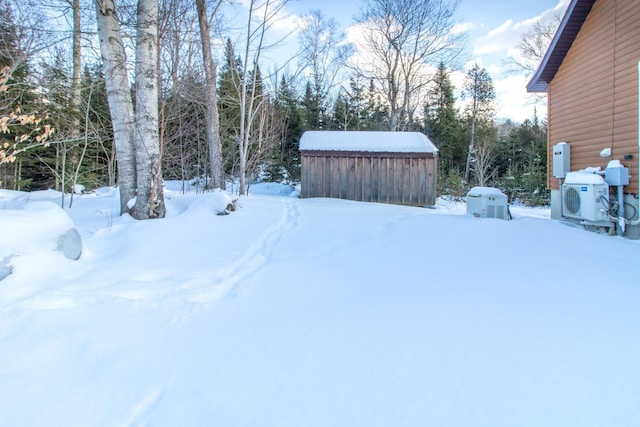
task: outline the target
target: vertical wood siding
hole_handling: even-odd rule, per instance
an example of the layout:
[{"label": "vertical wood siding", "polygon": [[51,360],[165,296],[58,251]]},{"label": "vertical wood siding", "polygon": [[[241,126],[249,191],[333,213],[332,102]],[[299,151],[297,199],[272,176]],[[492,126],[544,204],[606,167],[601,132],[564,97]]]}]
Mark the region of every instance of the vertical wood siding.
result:
[{"label": "vertical wood siding", "polygon": [[[548,179],[550,188],[557,189],[559,184],[552,176],[552,146],[563,141],[571,143],[571,171],[579,170],[589,166],[600,166],[604,169],[610,160],[617,159],[630,168],[631,182],[625,191],[638,194],[638,64],[640,54],[640,0],[597,0],[548,89],[549,169]],[[598,155],[604,148],[612,148],[611,158],[603,158]],[[633,160],[623,160],[626,154],[633,154]]]},{"label": "vertical wood siding", "polygon": [[402,154],[376,153],[309,152],[302,152],[301,198],[320,197],[339,198],[358,201],[387,203],[417,206],[430,206],[435,204],[436,199],[437,159],[433,155],[421,153],[408,155]]}]

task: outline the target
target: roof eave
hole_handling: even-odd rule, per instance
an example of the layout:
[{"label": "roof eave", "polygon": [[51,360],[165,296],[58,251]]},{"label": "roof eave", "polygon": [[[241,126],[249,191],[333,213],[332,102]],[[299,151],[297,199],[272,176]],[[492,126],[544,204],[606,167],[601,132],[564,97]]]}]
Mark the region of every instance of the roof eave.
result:
[{"label": "roof eave", "polygon": [[531,93],[540,92],[547,92],[548,85],[554,77],[582,26],[592,7],[596,0],[572,0],[568,7],[566,12],[538,68],[529,82],[527,86],[527,91]]}]

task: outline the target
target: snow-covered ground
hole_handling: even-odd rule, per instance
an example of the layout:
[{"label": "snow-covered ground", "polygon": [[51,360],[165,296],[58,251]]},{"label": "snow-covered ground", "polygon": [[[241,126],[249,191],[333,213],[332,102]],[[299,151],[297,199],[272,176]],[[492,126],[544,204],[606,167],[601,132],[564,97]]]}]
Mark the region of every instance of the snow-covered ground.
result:
[{"label": "snow-covered ground", "polygon": [[[0,426],[445,426],[475,427],[640,426],[640,242],[585,231],[578,227],[549,219],[549,210],[512,207],[514,220],[480,219],[465,215],[465,204],[440,200],[434,209],[291,197],[287,186],[254,184],[251,195],[238,200],[238,210],[224,217],[215,214],[227,200],[220,193],[186,194],[167,188],[167,218],[138,222],[127,216],[118,217],[117,191],[111,188],[76,197],[68,214],[83,237],[83,255],[75,262],[38,243],[24,244],[20,255],[11,258],[13,273],[0,282]],[[60,194],[52,191],[27,194],[0,190],[0,227],[8,234],[7,215],[29,203],[46,200],[59,203]],[[29,227],[27,221],[9,230],[14,234]]]}]

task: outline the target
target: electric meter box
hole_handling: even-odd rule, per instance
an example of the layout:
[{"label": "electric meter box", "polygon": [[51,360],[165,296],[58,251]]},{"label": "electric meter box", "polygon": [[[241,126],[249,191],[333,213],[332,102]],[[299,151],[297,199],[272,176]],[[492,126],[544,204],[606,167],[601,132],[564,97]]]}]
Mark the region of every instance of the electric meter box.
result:
[{"label": "electric meter box", "polygon": [[552,170],[554,178],[564,179],[570,171],[570,145],[565,142],[561,142],[553,146]]}]

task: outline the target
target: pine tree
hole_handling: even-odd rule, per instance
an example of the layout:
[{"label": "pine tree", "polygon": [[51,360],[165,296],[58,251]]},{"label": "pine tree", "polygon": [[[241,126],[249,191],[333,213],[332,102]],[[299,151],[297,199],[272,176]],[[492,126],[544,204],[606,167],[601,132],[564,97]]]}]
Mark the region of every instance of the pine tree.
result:
[{"label": "pine tree", "polygon": [[425,129],[427,134],[439,149],[439,158],[442,177],[451,169],[460,171],[464,168],[465,160],[465,144],[458,114],[455,104],[454,87],[444,63],[440,63],[438,70],[434,76],[433,85],[428,93],[428,103],[425,107]]},{"label": "pine tree", "polygon": [[225,60],[221,67],[219,75],[219,86],[218,90],[219,100],[219,106],[220,132],[222,143],[222,151],[225,164],[225,174],[234,175],[238,161],[238,150],[237,146],[238,130],[238,125],[240,121],[240,101],[239,96],[240,81],[242,74],[242,65],[240,59],[235,56],[231,40],[228,38],[225,50]]},{"label": "pine tree", "polygon": [[377,89],[373,79],[369,81],[369,85],[367,91],[363,95],[363,108],[361,116],[361,128],[364,130],[378,131],[383,130],[388,130],[390,125],[390,119],[389,108],[383,105],[381,101],[379,92]]},{"label": "pine tree", "polygon": [[348,94],[341,90],[334,104],[333,111],[329,128],[335,130],[358,130],[358,115],[352,103],[352,99]]},{"label": "pine tree", "polygon": [[283,167],[291,180],[297,180],[300,176],[300,162],[299,141],[301,136],[304,131],[304,121],[300,103],[291,89],[284,75],[281,80],[275,102],[278,113],[284,125],[283,134],[279,144],[275,146],[278,151],[273,157],[278,160],[276,164]]},{"label": "pine tree", "polygon": [[537,117],[532,120],[527,119],[520,125],[510,124],[508,131],[498,140],[495,164],[500,177],[499,183],[511,200],[518,198],[521,202],[535,204],[548,204],[548,191],[546,187],[547,164],[546,135],[546,127],[538,122]]},{"label": "pine tree", "polygon": [[115,153],[113,145],[113,134],[106,89],[102,68],[98,65],[92,69],[86,66],[81,80],[81,100],[84,111],[81,124],[82,128],[87,128],[91,133],[94,140],[93,144],[89,147],[83,179],[85,184],[90,188],[96,188],[102,186],[112,186],[116,184],[116,176]]},{"label": "pine tree", "polygon": [[165,122],[164,136],[165,152],[163,158],[163,170],[167,178],[185,181],[198,177],[198,182],[203,184],[203,189],[206,182],[206,176],[211,168],[208,153],[209,145],[207,139],[205,89],[201,73],[190,72],[180,76],[176,82],[177,87],[165,101]]},{"label": "pine tree", "polygon": [[314,93],[311,83],[308,81],[305,87],[305,93],[303,103],[303,108],[305,112],[306,130],[317,130],[322,129],[323,121],[321,107],[317,94]]}]

